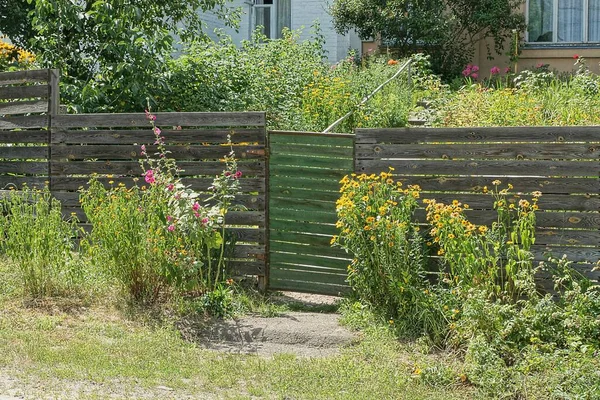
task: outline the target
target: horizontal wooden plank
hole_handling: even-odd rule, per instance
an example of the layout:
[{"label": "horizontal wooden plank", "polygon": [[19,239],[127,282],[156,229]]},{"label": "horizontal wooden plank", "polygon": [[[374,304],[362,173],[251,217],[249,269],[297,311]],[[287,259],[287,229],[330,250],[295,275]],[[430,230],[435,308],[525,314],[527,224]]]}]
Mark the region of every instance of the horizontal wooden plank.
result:
[{"label": "horizontal wooden plank", "polygon": [[271,164],[276,171],[280,171],[282,165],[293,166],[297,166],[303,168],[309,167],[326,168],[338,170],[343,174],[346,174],[353,169],[353,161],[350,159],[342,159],[319,157],[313,157],[290,155],[285,155],[271,154],[270,159]]},{"label": "horizontal wooden plank", "polygon": [[[250,226],[265,227],[265,211],[229,211],[226,215],[225,219],[227,224],[235,226],[243,225]],[[62,206],[63,214],[68,216],[74,213],[81,222],[87,222],[88,220],[86,215],[76,201],[69,199],[69,205],[63,203]],[[42,182],[39,186],[40,187],[44,186],[44,182]]]},{"label": "horizontal wooden plank", "polygon": [[256,242],[264,244],[266,239],[266,233],[265,228],[252,228],[233,227],[226,229],[226,237],[234,239],[236,243],[239,242]]},{"label": "horizontal wooden plank", "polygon": [[283,176],[301,178],[323,180],[340,180],[349,173],[347,172],[336,169],[315,168],[311,168],[295,166],[277,165],[270,164],[270,172],[271,176]]},{"label": "horizontal wooden plank", "polygon": [[306,255],[287,253],[270,252],[270,261],[271,265],[276,264],[285,268],[296,269],[303,269],[316,271],[320,272],[346,276],[349,262],[347,259],[339,259],[324,257],[318,257],[311,255]]},{"label": "horizontal wooden plank", "polygon": [[600,167],[597,161],[555,161],[541,160],[537,161],[517,160],[478,160],[474,161],[454,160],[374,160],[356,159],[356,173],[378,173],[382,171],[388,171],[389,166],[395,168],[395,173],[405,175],[412,174],[435,175],[483,175],[495,177],[512,176],[535,176],[539,177],[554,176],[580,176],[597,177],[600,171]]},{"label": "horizontal wooden plank", "polygon": [[[82,187],[86,187],[90,180],[91,176],[80,177],[74,177],[52,174],[52,180],[53,190],[75,191]],[[240,178],[241,193],[264,193],[264,178]],[[188,185],[195,190],[206,192],[213,182],[213,178],[182,178],[183,184]],[[133,178],[120,177],[115,175],[112,179],[104,177],[98,179],[107,187],[111,185],[117,185],[121,182],[127,186],[132,186],[133,182]],[[148,186],[141,178],[137,182],[138,186]]]},{"label": "horizontal wooden plank", "polygon": [[[144,129],[120,130],[71,130],[64,128],[53,128],[52,133],[52,143],[73,144],[144,144],[154,143],[155,136],[148,123],[148,128]],[[163,128],[161,134],[167,144],[221,143],[225,144],[229,142],[227,138],[230,135],[232,143],[248,143],[265,144],[265,135],[264,130],[257,128],[252,129],[248,128],[216,129],[187,129],[178,130]]]},{"label": "horizontal wooden plank", "polygon": [[4,175],[0,175],[0,189],[4,190],[12,188],[18,189],[22,188],[25,183],[29,188],[35,187],[40,188],[44,187],[49,180],[48,176],[22,176]]},{"label": "horizontal wooden plank", "polygon": [[313,212],[307,213],[306,211],[302,210],[291,209],[276,207],[271,203],[269,212],[270,218],[274,219],[294,221],[319,222],[320,223],[335,223],[337,220],[337,215],[334,206],[333,210],[329,209],[323,212]]},{"label": "horizontal wooden plank", "polygon": [[555,257],[560,258],[564,255],[566,255],[568,259],[574,262],[587,262],[594,265],[600,258],[600,248],[573,247],[557,246],[549,246],[539,245],[535,244],[532,248],[535,260],[541,261],[547,259],[546,255],[550,253]]},{"label": "horizontal wooden plank", "polygon": [[[597,193],[600,187],[600,182],[597,177],[585,178],[567,177],[549,177],[537,178],[513,176],[501,178],[501,188],[506,188],[508,182],[514,186],[514,191],[529,193],[536,191],[540,191],[544,194],[554,194]],[[419,185],[423,190],[428,191],[481,192],[486,185],[491,191],[493,178],[487,177],[465,176],[461,177],[437,175],[438,176],[394,176],[395,180],[403,182],[406,185]]]},{"label": "horizontal wooden plank", "polygon": [[266,267],[264,261],[248,261],[230,260],[226,260],[226,274],[230,276],[239,276],[252,275],[263,276],[265,275]]},{"label": "horizontal wooden plank", "polygon": [[37,113],[41,113],[48,112],[48,102],[45,100],[35,100],[31,101],[17,101],[6,103],[0,103],[0,115],[12,115],[16,114]]},{"label": "horizontal wooden plank", "polygon": [[316,138],[317,141],[333,140],[339,143],[345,139],[346,139],[350,147],[354,143],[355,134],[331,133],[314,132],[292,131],[268,130],[269,137],[273,137],[273,140],[277,142],[282,141],[286,141],[290,143],[295,140],[299,141],[294,143],[307,143],[306,140],[313,140],[309,138]]},{"label": "horizontal wooden plank", "polygon": [[[564,212],[544,212],[543,210],[536,212],[536,225],[540,227],[592,229],[595,229],[600,226],[600,212],[576,212],[572,211]],[[492,223],[497,221],[497,212],[493,210],[466,210],[464,213],[467,219],[471,222],[478,225],[486,225],[491,226]],[[426,213],[425,209],[419,209],[415,211],[415,218],[421,221],[425,221]]]},{"label": "horizontal wooden plank", "polygon": [[[141,154],[140,146],[134,145],[57,145],[52,146],[53,157],[72,160],[91,159],[127,160],[145,158]],[[178,160],[187,160],[222,159],[230,153],[230,148],[218,145],[173,145],[167,147],[168,157]],[[265,148],[261,146],[239,146],[235,151],[235,157],[242,159],[257,159],[264,158],[264,154],[260,154]],[[153,155],[158,151],[156,146],[147,146],[147,153]]]},{"label": "horizontal wooden plank", "polygon": [[0,131],[0,143],[48,143],[49,131],[44,129],[39,130],[30,130],[8,131]]},{"label": "horizontal wooden plank", "polygon": [[0,174],[7,174],[38,175],[43,175],[47,176],[49,173],[48,162],[30,161],[0,161]]},{"label": "horizontal wooden plank", "polygon": [[[338,247],[322,246],[318,246],[301,243],[286,242],[271,240],[270,243],[270,252],[284,252],[317,256],[327,256],[345,259],[349,262],[351,259],[351,255]],[[291,235],[292,240],[298,240]]]},{"label": "horizontal wooden plank", "polygon": [[49,146],[0,146],[0,159],[8,160],[21,159],[48,159],[49,155]]},{"label": "horizontal wooden plank", "polygon": [[559,142],[555,143],[521,143],[487,144],[478,143],[466,144],[440,143],[410,144],[361,144],[356,146],[356,158],[361,159],[396,159],[400,158],[419,159],[423,158],[430,159],[504,159],[521,160],[525,159],[536,160],[545,160],[560,159],[564,160],[581,159],[598,159],[600,155],[600,144],[572,143]]},{"label": "horizontal wooden plank", "polygon": [[[158,126],[192,126],[196,127],[205,126],[265,126],[265,112],[173,112],[171,113],[155,113],[156,119],[155,124]],[[144,127],[150,124],[144,113],[123,113],[121,114],[85,114],[57,115],[53,121],[54,126],[58,128],[91,127],[97,128],[102,127],[108,128],[113,127]]]},{"label": "horizontal wooden plank", "polygon": [[[58,175],[78,175],[105,174],[111,174],[115,176],[141,176],[142,170],[139,161],[114,161],[110,160],[90,161],[65,161],[52,161],[52,173]],[[201,162],[195,161],[183,161],[177,162],[177,166],[181,170],[179,174],[182,177],[213,177],[222,173],[226,164],[222,162],[205,160]],[[244,181],[248,177],[265,176],[265,163],[260,160],[255,160],[241,161],[238,164],[238,168],[243,174],[241,180]],[[55,160],[55,153],[53,157]]]},{"label": "horizontal wooden plank", "polygon": [[274,279],[311,282],[316,282],[326,284],[345,285],[346,276],[343,274],[333,274],[315,271],[310,271],[294,269],[283,269],[283,265],[278,264],[271,264],[270,272],[269,274],[270,278]]},{"label": "horizontal wooden plank", "polygon": [[16,116],[0,117],[0,129],[4,130],[19,129],[43,128],[48,126],[48,115],[32,115],[30,116]]},{"label": "horizontal wooden plank", "polygon": [[548,141],[555,142],[599,142],[600,126],[579,126],[557,127],[545,126],[543,127],[485,127],[447,128],[402,128],[368,129],[362,128],[356,129],[356,144],[377,143],[418,143],[451,141],[456,142],[540,142]]},{"label": "horizontal wooden plank", "polygon": [[[340,188],[341,186],[339,182],[342,178],[336,177],[324,179],[325,178],[308,179],[305,177],[293,177],[279,176],[272,172],[269,178],[269,184],[271,188],[297,188],[311,190],[326,191],[339,193]],[[274,171],[271,166],[271,171]]]},{"label": "horizontal wooden plank", "polygon": [[270,195],[273,197],[282,198],[305,199],[309,200],[313,199],[316,200],[325,201],[336,202],[340,195],[338,192],[324,191],[295,188],[274,187],[270,186]]},{"label": "horizontal wooden plank", "polygon": [[301,199],[287,198],[282,199],[275,197],[270,197],[270,208],[301,210],[305,212],[326,212],[335,213],[335,203],[322,201]]},{"label": "horizontal wooden plank", "polygon": [[554,245],[577,246],[600,246],[600,229],[590,230],[558,229],[551,229],[537,228],[535,233],[536,241],[535,243],[541,245]]},{"label": "horizontal wooden plank", "polygon": [[48,82],[50,70],[46,69],[40,69],[38,70],[15,71],[9,72],[0,72],[0,85],[17,84],[25,83],[30,82]]},{"label": "horizontal wooden plank", "polygon": [[20,99],[43,98],[47,98],[49,93],[49,85],[29,85],[27,86],[0,86],[0,99]]},{"label": "horizontal wooden plank", "polygon": [[284,154],[293,155],[302,155],[316,157],[325,157],[329,158],[353,160],[353,147],[337,147],[328,145],[322,146],[295,144],[288,144],[270,143],[270,154],[275,155],[280,155]]},{"label": "horizontal wooden plank", "polygon": [[336,296],[340,296],[351,291],[350,286],[335,285],[325,284],[317,282],[295,281],[287,279],[280,279],[269,277],[269,288],[273,290],[287,290],[300,292],[324,294]]},{"label": "horizontal wooden plank", "polygon": [[292,243],[298,243],[304,245],[318,246],[325,247],[330,247],[331,240],[332,236],[328,235],[302,234],[304,233],[287,232],[272,230],[270,230],[269,235],[271,241],[278,241]]},{"label": "horizontal wooden plank", "polygon": [[337,234],[339,230],[332,224],[323,224],[312,222],[305,222],[282,220],[278,220],[272,217],[271,216],[270,223],[270,228],[273,230],[293,232],[298,232],[320,234],[324,234],[333,235]]},{"label": "horizontal wooden plank", "polygon": [[[560,211],[564,210],[577,211],[596,211],[600,209],[600,195],[558,195],[550,194],[541,197],[538,204],[541,210],[551,210]],[[421,198],[434,198],[440,202],[448,204],[457,199],[467,204],[473,209],[492,209],[494,199],[490,196],[485,194],[459,194],[437,193],[435,195],[423,194]],[[513,197],[508,197],[507,200],[511,204],[519,201]]]},{"label": "horizontal wooden plank", "polygon": [[229,256],[236,259],[254,259],[258,257],[263,258],[266,253],[266,246],[261,244],[257,245],[255,244],[251,245],[241,244],[237,244]]}]

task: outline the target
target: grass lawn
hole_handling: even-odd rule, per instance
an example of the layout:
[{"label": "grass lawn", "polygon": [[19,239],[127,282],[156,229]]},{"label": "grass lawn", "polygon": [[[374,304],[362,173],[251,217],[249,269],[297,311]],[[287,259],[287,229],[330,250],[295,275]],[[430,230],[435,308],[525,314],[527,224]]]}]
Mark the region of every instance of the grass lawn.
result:
[{"label": "grass lawn", "polygon": [[302,358],[289,354],[282,354],[269,359],[251,355],[224,354],[205,350],[183,339],[175,327],[174,318],[153,318],[144,313],[132,313],[114,308],[113,297],[105,293],[105,301],[91,300],[53,299],[28,305],[19,296],[18,283],[6,265],[1,265],[0,274],[3,278],[0,284],[0,395],[21,396],[27,399],[62,398],[106,399],[125,398],[162,399],[209,398],[277,398],[288,399],[321,398],[382,399],[386,398],[427,399],[453,399],[472,398],[474,391],[470,387],[454,383],[439,387],[428,386],[416,377],[415,371],[421,362],[434,363],[437,356],[443,364],[452,365],[452,355],[423,355],[411,344],[401,344],[386,328],[375,328],[365,331],[356,345],[343,349],[339,355],[327,358]]}]

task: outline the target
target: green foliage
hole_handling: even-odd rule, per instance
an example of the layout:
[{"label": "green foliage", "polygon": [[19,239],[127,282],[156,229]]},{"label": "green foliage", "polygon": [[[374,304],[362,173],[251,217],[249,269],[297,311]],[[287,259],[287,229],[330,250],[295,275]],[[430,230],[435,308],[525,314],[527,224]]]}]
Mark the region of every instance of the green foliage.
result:
[{"label": "green foliage", "polygon": [[3,214],[0,220],[0,250],[13,261],[20,271],[23,281],[24,294],[36,298],[67,292],[76,275],[73,256],[74,239],[77,229],[77,220],[73,217],[69,222],[63,219],[60,202],[52,197],[47,187],[40,190],[24,186],[20,191],[10,191],[7,197],[0,200]]},{"label": "green foliage", "polygon": [[600,106],[600,78],[589,71],[583,58],[577,58],[575,63],[576,71],[571,74],[559,74],[551,72],[548,65],[541,65],[531,70],[525,70],[516,75],[509,74],[475,83],[471,80],[460,80],[458,91],[452,91],[442,85],[422,94],[433,100],[434,115],[433,126],[461,127],[466,126],[549,126],[600,125],[600,117],[592,111]]},{"label": "green foliage", "polygon": [[224,278],[225,236],[224,217],[239,189],[238,178],[242,176],[231,153],[227,157],[226,168],[220,176],[216,176],[210,189],[212,195],[207,201],[212,205],[202,204],[198,193],[183,185],[177,175],[177,167],[174,160],[169,158],[160,128],[154,125],[155,117],[148,112],[148,117],[153,126],[158,151],[156,159],[147,155],[145,144],[141,149],[147,158],[141,162],[144,178],[147,185],[128,188],[121,182],[115,186],[113,181],[109,181],[110,187],[106,187],[95,178],[91,180],[87,189],[82,190],[80,200],[87,217],[93,228],[83,243],[93,262],[104,266],[119,283],[133,302],[141,304],[153,304],[172,289],[184,293],[203,293],[215,290]]},{"label": "green foliage", "polygon": [[332,244],[340,246],[355,257],[348,269],[348,281],[360,299],[373,307],[405,334],[438,336],[441,315],[431,300],[430,287],[425,278],[425,269],[424,244],[416,226],[412,222],[413,213],[416,208],[420,190],[417,186],[410,186],[406,189],[401,189],[401,183],[394,182],[389,173],[384,172],[379,175],[365,175],[346,177],[342,180],[341,196],[337,203],[338,222],[336,226],[341,229],[340,235],[332,238]]},{"label": "green foliage", "polygon": [[385,45],[398,51],[400,56],[404,57],[422,50],[431,56],[434,70],[448,78],[458,75],[465,64],[473,57],[476,44],[483,40],[492,39],[494,49],[488,48],[488,56],[501,53],[507,40],[512,38],[514,29],[521,31],[525,28],[524,18],[520,11],[521,0],[471,0],[449,1],[437,0],[415,1],[398,0],[383,2],[372,0],[335,0],[330,9],[337,32],[344,33],[355,28],[363,39],[380,37]]},{"label": "green foliage", "polygon": [[328,65],[324,60],[323,39],[316,25],[312,40],[300,41],[300,31],[284,31],[282,39],[268,40],[256,32],[251,41],[244,42],[241,48],[237,48],[229,39],[224,38],[218,43],[196,43],[186,49],[183,55],[170,63],[169,91],[162,94],[161,102],[163,109],[177,111],[231,111],[266,110],[269,129],[308,131],[322,131],[333,122],[351,110],[355,110],[354,114],[335,130],[339,132],[351,132],[355,127],[406,126],[409,111],[412,107],[412,94],[404,76],[394,81],[362,107],[356,109],[361,100],[395,73],[397,61],[388,64],[385,58],[371,58],[360,66],[356,64],[353,56],[333,66]]},{"label": "green foliage", "polygon": [[34,35],[31,28],[31,21],[28,17],[28,15],[34,8],[34,3],[24,0],[0,0],[0,32],[9,37],[13,43],[25,49],[29,39]]},{"label": "green foliage", "polygon": [[170,0],[149,4],[141,0],[127,1],[107,1],[28,0],[35,6],[30,14],[32,29],[31,39],[27,46],[38,55],[40,63],[45,67],[61,69],[61,89],[64,103],[79,112],[121,112],[138,110],[145,105],[139,100],[155,96],[166,88],[167,61],[174,49],[174,35],[189,41],[203,39],[202,24],[199,11],[212,11],[234,23],[237,19],[235,10],[229,10],[226,6],[226,0]]}]

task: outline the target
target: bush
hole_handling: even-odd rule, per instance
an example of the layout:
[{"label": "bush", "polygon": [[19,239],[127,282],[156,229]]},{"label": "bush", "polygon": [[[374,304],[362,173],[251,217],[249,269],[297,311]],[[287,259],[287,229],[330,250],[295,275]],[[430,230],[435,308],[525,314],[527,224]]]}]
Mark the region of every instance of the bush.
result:
[{"label": "bush", "polygon": [[224,217],[239,189],[238,179],[241,175],[232,153],[226,156],[226,168],[221,175],[216,177],[210,189],[212,194],[208,200],[212,205],[200,204],[199,194],[183,185],[177,175],[177,167],[174,160],[169,158],[160,129],[154,125],[154,115],[147,113],[152,122],[158,149],[158,159],[147,156],[145,144],[140,148],[146,159],[141,164],[146,185],[128,188],[121,183],[108,182],[111,186],[107,188],[95,178],[90,181],[89,187],[81,192],[81,204],[93,229],[83,242],[94,263],[105,266],[113,277],[120,283],[134,303],[153,304],[172,290],[188,293],[202,294],[214,290],[224,279],[225,234]]},{"label": "bush", "polygon": [[354,258],[348,269],[348,281],[360,299],[370,305],[385,318],[391,320],[399,330],[407,334],[425,334],[436,336],[441,315],[436,310],[433,298],[430,294],[430,286],[425,278],[425,263],[424,244],[416,226],[411,222],[420,192],[419,186],[410,186],[404,189],[392,179],[391,172],[374,175],[347,176],[342,180],[341,196],[337,203],[338,222],[336,226],[342,231],[332,239],[332,244],[339,246],[351,253]]},{"label": "bush", "polygon": [[77,273],[73,263],[73,254],[74,244],[73,240],[77,233],[77,221],[74,216],[69,222],[63,219],[60,202],[52,197],[48,187],[40,190],[24,186],[20,191],[11,191],[9,195],[0,201],[3,212],[0,222],[0,248],[19,268],[23,281],[24,294],[37,298],[50,295],[68,293]]}]

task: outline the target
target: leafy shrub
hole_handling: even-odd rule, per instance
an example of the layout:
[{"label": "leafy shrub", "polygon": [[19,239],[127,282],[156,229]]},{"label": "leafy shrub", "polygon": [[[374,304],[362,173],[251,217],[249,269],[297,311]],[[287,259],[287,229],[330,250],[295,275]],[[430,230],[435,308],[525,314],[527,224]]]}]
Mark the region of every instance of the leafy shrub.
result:
[{"label": "leafy shrub", "polygon": [[[300,31],[284,31],[282,39],[268,40],[257,32],[251,40],[243,43],[241,48],[236,47],[229,38],[224,38],[218,43],[196,43],[185,49],[183,55],[170,62],[170,90],[161,94],[161,106],[166,110],[185,111],[266,111],[269,129],[277,129],[305,131],[321,131],[350,110],[354,110],[364,97],[394,74],[396,61],[388,65],[387,59],[373,58],[359,67],[352,56],[332,67],[324,61],[323,40],[316,25],[313,39],[300,42]],[[387,126],[402,126],[406,124],[408,112],[412,105],[412,93],[404,79],[396,79],[339,127],[337,131],[350,132],[356,127]]]},{"label": "leafy shrub", "polygon": [[404,189],[392,179],[390,173],[383,172],[378,175],[353,175],[342,180],[341,196],[337,203],[338,222],[337,226],[342,231],[332,239],[332,244],[339,246],[352,254],[354,258],[348,269],[348,281],[361,300],[373,306],[375,310],[397,325],[397,329],[410,334],[436,334],[439,316],[434,304],[434,299],[430,294],[430,287],[425,278],[425,267],[424,244],[416,226],[411,222],[420,192],[419,186],[410,186]]},{"label": "leafy shrub", "polygon": [[202,293],[214,290],[224,278],[224,217],[239,189],[240,173],[232,153],[227,158],[226,168],[221,175],[215,178],[211,187],[212,196],[208,199],[213,205],[200,204],[199,194],[182,184],[177,175],[177,167],[174,160],[169,158],[160,129],[154,125],[154,116],[148,112],[148,117],[152,121],[158,152],[157,160],[147,155],[145,144],[141,149],[146,158],[141,164],[146,185],[128,188],[121,183],[108,182],[111,186],[107,188],[96,179],[92,179],[88,188],[82,191],[80,200],[87,217],[94,227],[83,243],[95,262],[106,266],[112,275],[123,286],[133,302],[150,304],[155,302],[171,288],[185,292]]},{"label": "leafy shrub", "polygon": [[40,190],[24,186],[20,191],[11,191],[9,195],[0,201],[3,212],[0,222],[0,249],[13,260],[20,270],[23,280],[24,294],[34,297],[40,297],[67,292],[76,275],[72,262],[74,245],[73,239],[77,232],[77,221],[74,217],[69,221],[64,220],[61,210],[61,205],[58,200],[52,197],[48,187]]}]

